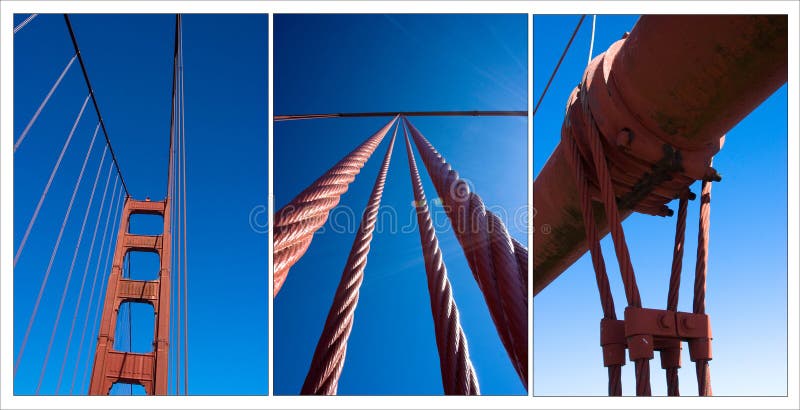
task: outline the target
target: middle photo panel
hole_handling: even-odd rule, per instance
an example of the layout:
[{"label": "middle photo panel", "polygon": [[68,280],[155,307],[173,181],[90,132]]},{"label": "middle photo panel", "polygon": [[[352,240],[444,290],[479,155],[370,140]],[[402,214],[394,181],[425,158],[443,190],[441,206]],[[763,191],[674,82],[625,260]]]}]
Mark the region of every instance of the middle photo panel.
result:
[{"label": "middle photo panel", "polygon": [[360,14],[296,15],[274,15],[273,242],[273,382],[275,395],[526,395],[528,383],[528,225],[528,18],[527,14],[381,15]]}]

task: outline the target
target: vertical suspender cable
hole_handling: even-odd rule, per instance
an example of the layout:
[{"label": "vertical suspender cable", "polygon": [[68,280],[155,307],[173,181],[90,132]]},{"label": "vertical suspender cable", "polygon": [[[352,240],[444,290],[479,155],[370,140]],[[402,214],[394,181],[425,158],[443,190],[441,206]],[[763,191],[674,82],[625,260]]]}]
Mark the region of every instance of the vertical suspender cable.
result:
[{"label": "vertical suspender cable", "polygon": [[35,13],[29,16],[16,26],[14,27],[13,32],[15,34],[21,30],[23,28],[35,18],[39,15]]},{"label": "vertical suspender cable", "polygon": [[[693,313],[705,314],[705,300],[709,241],[710,219],[711,181],[703,181],[701,194],[700,213],[696,267],[694,287]],[[710,381],[709,360],[701,359],[695,362],[698,385],[698,392],[700,396],[712,396],[712,391]],[[690,350],[693,348],[690,343]]]},{"label": "vertical suspender cable", "polygon": [[[178,191],[175,173],[179,171],[179,162],[177,145],[178,141],[178,105],[179,101],[177,97],[178,87],[178,72],[181,37],[181,15],[176,13],[173,58],[173,69],[171,93],[170,133],[168,155],[169,159],[167,169],[168,176],[167,193],[167,205],[171,216],[170,231],[177,231],[176,235],[170,235],[172,240],[171,247],[179,242],[180,229],[174,229],[178,226],[179,218],[174,218],[175,211],[180,209],[175,206]],[[171,316],[171,323],[174,319],[174,326],[177,330],[175,335],[170,334],[170,345],[173,349],[175,385],[175,394],[179,395],[179,367],[180,327],[180,314]],[[176,275],[176,289],[170,289],[176,297],[175,303],[170,303],[170,311],[175,312],[180,312],[180,273],[179,268],[180,252],[172,253],[171,269]],[[174,327],[172,322],[169,327]]]},{"label": "vertical suspender cable", "polygon": [[[100,309],[103,304],[102,295],[100,295],[95,309],[92,330],[90,334],[93,335],[97,334],[97,330],[100,320]],[[128,197],[127,194],[123,195],[120,191],[120,199],[117,204],[114,217],[114,221],[119,221],[120,212],[124,209],[124,204]],[[113,264],[112,253],[113,246],[109,246],[106,251],[105,263],[106,269],[111,270]],[[91,359],[90,359],[85,362],[84,372],[81,383],[81,387],[86,386],[88,374],[89,366]],[[107,280],[110,275],[103,275],[100,287],[101,290],[105,289]],[[119,223],[111,224],[112,232],[119,229]],[[83,391],[88,391],[88,386],[87,389]]]},{"label": "vertical suspender cable", "polygon": [[592,18],[592,27],[590,43],[587,65],[591,62],[592,59],[594,43],[595,37],[596,19],[597,15],[593,15]]},{"label": "vertical suspender cable", "polygon": [[[58,391],[63,377],[67,359],[78,316],[83,299],[82,299],[92,256],[94,251],[97,235],[105,206],[108,191],[107,191],[112,175],[113,165],[109,167],[103,190],[101,201],[98,207],[96,219],[89,250],[87,256],[84,266],[84,271],[81,282],[80,289],[73,311],[73,316],[67,341],[67,347],[65,348],[58,380],[56,392]],[[76,356],[75,363],[78,363],[80,355],[80,347]],[[105,163],[101,160],[101,167]],[[95,283],[92,283],[92,288],[94,288]],[[87,316],[89,310],[87,305]],[[84,337],[81,334],[81,339]]]},{"label": "vertical suspender cable", "polygon": [[[609,230],[612,237],[616,255],[624,285],[627,302],[629,307],[641,308],[642,304],[623,229],[605,153],[595,121],[588,106],[586,83],[585,77],[579,92],[584,115],[584,120],[588,134],[588,144],[591,152],[591,156],[609,226]],[[649,359],[635,359],[636,387],[638,396],[651,396],[650,382]]]},{"label": "vertical suspender cable", "polygon": [[480,395],[478,381],[470,357],[466,338],[460,323],[459,313],[452,294],[452,289],[429,211],[422,183],[405,126],[403,126],[407,154],[419,228],[421,244],[424,258],[430,300],[444,392],[448,395]]},{"label": "vertical suspender cable", "polygon": [[[95,141],[96,136],[95,132],[88,149],[76,182],[58,235],[45,274],[45,278],[49,277],[65,229],[78,191],[85,172],[86,166],[91,155]],[[39,380],[34,394],[39,394],[41,386],[47,366],[48,361],[61,312],[63,308],[63,304],[66,293],[71,277],[72,270],[70,270],[64,289],[55,322],[52,327],[52,331],[50,340],[41,370]],[[44,287],[42,287],[36,302],[36,306],[29,322],[25,337],[26,340],[35,318],[37,309],[43,293]],[[20,352],[20,359],[22,354],[22,346]],[[43,285],[47,282],[44,280]],[[81,237],[83,232],[82,228]]]},{"label": "vertical suspender cable", "polygon": [[183,316],[184,329],[183,332],[183,347],[184,381],[184,395],[188,395],[188,277],[187,232],[187,203],[186,180],[186,165],[187,159],[186,152],[185,129],[185,110],[183,60],[183,48],[181,41],[180,48],[180,93],[181,105],[180,114],[181,118],[180,125],[181,129],[182,173],[182,191],[183,243]]},{"label": "vertical suspender cable", "polygon": [[76,118],[54,166],[52,170],[47,183],[34,211],[33,215],[28,225],[15,255],[14,262],[14,266],[15,268],[36,220],[41,209],[43,203],[52,184],[54,178],[59,168],[64,155],[71,141],[75,131],[89,101],[89,96],[87,96]]},{"label": "vertical suspender cable", "polygon": [[77,55],[73,55],[66,66],[61,73],[37,109],[34,114],[25,127],[14,145],[14,151],[15,153],[27,135],[31,128],[54,93],[70,68],[73,64],[77,57]]},{"label": "vertical suspender cable", "polygon": [[[668,293],[667,310],[673,311],[677,311],[678,306],[683,257],[688,200],[694,197],[687,188],[679,197],[679,202],[676,226],[676,232],[673,253],[673,258],[670,277]],[[678,340],[677,345],[667,350],[663,349],[660,353],[663,366],[666,370],[667,396],[680,396],[678,368],[680,367],[680,355],[681,346]]]},{"label": "vertical suspender cable", "polygon": [[[76,381],[78,368],[82,354],[82,349],[88,324],[95,293],[98,273],[103,259],[103,251],[105,247],[107,234],[111,215],[113,211],[116,198],[117,188],[117,177],[114,178],[112,194],[109,197],[109,205],[106,214],[106,219],[101,242],[101,246],[97,254],[97,259],[95,265],[95,270],[86,309],[86,313],[82,327],[79,346],[73,370],[71,386],[70,387],[70,395],[74,394],[75,382]],[[86,262],[86,269],[89,269],[90,263],[91,251]],[[109,177],[113,168],[113,163],[109,168]]]},{"label": "vertical suspender cable", "polygon": [[[34,212],[33,216],[26,229],[25,233],[15,256],[14,267],[15,267],[40,210],[43,202],[48,192],[53,180],[76,129],[88,101],[87,97],[76,119],[64,145]],[[14,375],[16,375],[34,319],[38,310],[39,304],[48,280],[50,271],[49,266],[42,282],[33,310],[14,365]],[[64,220],[64,226],[71,210],[72,201],[70,201]],[[54,254],[60,242],[61,235],[59,236],[54,249]],[[76,185],[76,191],[83,174],[82,170]],[[49,265],[52,266],[52,257]],[[87,160],[89,152],[87,152]]]},{"label": "vertical suspender cable", "polygon": [[[51,343],[49,344],[47,357],[49,357],[49,352],[52,345],[52,340],[54,339],[69,286],[82,241],[85,228],[93,202],[95,193],[103,167],[107,153],[107,148],[104,147],[101,159],[97,169],[88,204],[85,211],[78,237],[76,243],[63,291],[51,337]],[[62,364],[56,386],[55,395],[60,389],[63,373],[63,366]],[[72,332],[72,328],[68,337],[65,349],[65,358],[71,344]],[[80,301],[85,283],[86,276],[84,273],[79,293],[78,301]],[[99,129],[99,123],[93,137],[93,143]],[[98,214],[98,223],[99,221],[99,212]]]},{"label": "vertical suspender cable", "polygon": [[490,211],[486,210],[480,197],[469,189],[467,184],[433,146],[405,117],[404,119],[435,188],[444,205],[452,226],[486,302],[497,331],[523,386],[527,389],[528,355],[528,315],[527,311],[528,293],[523,277],[527,274],[527,258],[520,258],[518,254],[523,252],[527,257],[527,249],[509,235],[502,221]]},{"label": "vertical suspender cable", "polygon": [[396,116],[388,123],[351,152],[287,204],[275,213],[273,220],[273,280],[274,284],[273,297],[279,292],[292,265],[300,259],[312,241],[314,233],[326,222],[329,212],[339,201],[341,195],[347,191],[349,185],[383,139],[386,133],[398,118]]},{"label": "vertical suspender cable", "polygon": [[[595,275],[596,282],[603,312],[603,322],[601,322],[601,344],[603,336],[603,325],[617,320],[613,296],[611,290],[601,246],[599,234],[595,220],[592,205],[592,199],[589,192],[589,185],[576,141],[567,132],[562,132],[562,137],[569,148],[569,158],[575,174],[578,197],[581,203],[582,218]],[[608,374],[608,396],[622,396],[621,367],[624,363],[625,347],[602,345],[604,352],[604,364],[607,368]]]},{"label": "vertical suspender cable", "polygon": [[344,363],[349,335],[352,329],[354,315],[375,225],[397,132],[396,127],[375,182],[357,232],[322,332],[315,350],[310,367],[301,391],[302,395],[336,395],[338,382]]}]

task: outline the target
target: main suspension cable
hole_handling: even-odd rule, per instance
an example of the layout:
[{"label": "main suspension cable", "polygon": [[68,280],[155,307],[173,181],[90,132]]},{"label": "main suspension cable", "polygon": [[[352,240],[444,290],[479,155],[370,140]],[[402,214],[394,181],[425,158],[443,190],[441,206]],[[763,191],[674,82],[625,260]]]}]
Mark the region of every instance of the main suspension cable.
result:
[{"label": "main suspension cable", "polygon": [[131,196],[124,179],[117,159],[110,141],[106,127],[102,116],[92,87],[89,78],[71,23],[68,14],[64,14],[65,22],[70,35],[71,40],[83,74],[84,79],[88,89],[97,116],[102,129],[105,140],[121,182],[127,196]]}]

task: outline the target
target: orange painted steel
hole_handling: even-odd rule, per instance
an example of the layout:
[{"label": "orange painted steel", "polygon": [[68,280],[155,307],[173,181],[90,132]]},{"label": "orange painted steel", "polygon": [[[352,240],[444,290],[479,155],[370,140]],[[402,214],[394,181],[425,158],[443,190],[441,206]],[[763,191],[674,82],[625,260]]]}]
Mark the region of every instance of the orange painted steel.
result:
[{"label": "orange painted steel", "polygon": [[[687,189],[680,195],[679,200],[678,215],[676,223],[676,232],[673,253],[672,267],[670,277],[667,301],[667,310],[677,312],[678,305],[684,248],[686,221],[688,205],[688,201],[696,196]],[[672,343],[671,347],[660,350],[660,354],[662,366],[666,371],[667,392],[668,396],[680,396],[678,369],[681,367],[680,353],[682,348],[680,343]]]},{"label": "orange painted steel", "polygon": [[456,236],[464,252],[471,270],[481,290],[501,340],[524,387],[527,388],[528,358],[528,331],[527,248],[511,237],[501,220],[494,214],[486,209],[480,197],[473,192],[432,145],[408,120],[404,118],[425,166],[453,227]]},{"label": "orange painted steel", "polygon": [[[107,395],[115,382],[142,385],[148,395],[167,395],[171,275],[170,265],[171,261],[171,206],[168,200],[160,201],[139,201],[126,197],[117,239],[112,268],[109,276],[89,390],[89,395]],[[153,306],[155,315],[153,351],[145,353],[120,352],[113,348],[119,308],[123,302],[134,302],[147,303]],[[146,281],[122,278],[122,268],[125,257],[131,251],[153,252],[159,255],[160,261],[159,279]],[[163,215],[164,229],[162,235],[136,235],[129,232],[130,216],[134,214]]]},{"label": "orange painted steel", "polygon": [[420,236],[424,260],[438,352],[444,393],[448,395],[479,395],[480,391],[476,374],[470,358],[467,341],[460,323],[458,308],[452,294],[452,289],[427,204],[426,197],[408,136],[404,127],[404,133]]},{"label": "orange painted steel", "polygon": [[[302,395],[336,395],[338,386],[338,382],[344,363],[349,335],[352,329],[354,316],[375,225],[397,132],[396,127],[388,147],[380,170],[376,179],[357,232],[322,332],[315,350],[310,367],[301,391]],[[395,123],[395,118],[388,125]]]},{"label": "orange painted steel", "polygon": [[[570,97],[565,121],[578,128],[589,126],[581,121],[583,109],[588,109],[596,121],[607,158],[621,218],[625,218],[635,211],[664,217],[673,213],[665,206],[696,180],[719,180],[719,175],[711,167],[711,159],[722,147],[725,133],[787,81],[788,23],[787,16],[674,16],[642,16],[631,32],[593,60],[587,68],[583,86],[587,88],[586,104],[576,104],[576,92]],[[533,184],[534,220],[533,292],[535,296],[588,250],[577,190],[563,142],[554,151]],[[605,211],[595,204],[598,227],[601,237],[609,232]],[[577,143],[583,157],[590,161],[588,141],[578,137]],[[590,180],[590,189],[592,197],[599,198],[597,180]]]},{"label": "orange painted steel", "polygon": [[[703,181],[701,191],[701,198],[696,266],[694,288],[693,313],[700,318],[705,317],[705,299],[709,242],[710,219],[711,181]],[[688,342],[691,360],[695,361],[699,394],[703,396],[712,396],[710,381],[709,362],[711,358],[711,339],[710,324],[707,332]]]},{"label": "orange painted steel", "polygon": [[277,295],[285,281],[289,270],[305,253],[313,238],[314,233],[326,222],[330,211],[339,202],[340,196],[346,192],[349,185],[355,178],[397,119],[396,115],[388,123],[351,152],[287,204],[275,213],[273,220],[273,298]]}]

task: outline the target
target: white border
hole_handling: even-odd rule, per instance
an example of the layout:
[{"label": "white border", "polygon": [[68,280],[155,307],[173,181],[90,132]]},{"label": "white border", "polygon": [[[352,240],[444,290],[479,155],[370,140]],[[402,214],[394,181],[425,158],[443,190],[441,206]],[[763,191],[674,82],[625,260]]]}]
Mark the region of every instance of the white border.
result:
[{"label": "white border", "polygon": [[[800,4],[792,1],[740,1],[724,3],[708,1],[614,2],[577,1],[573,2],[527,1],[374,1],[230,1],[79,1],[71,2],[49,1],[6,1],[0,2],[0,55],[2,59],[0,112],[0,190],[2,197],[0,209],[0,307],[2,314],[0,328],[0,408],[66,408],[70,409],[129,408],[330,408],[335,409],[435,407],[444,409],[503,408],[669,408],[677,406],[685,408],[800,408],[798,392],[798,328],[800,307],[798,303],[798,240],[798,193],[800,168],[798,164],[798,116],[789,115],[788,142],[789,165],[788,268],[793,274],[788,277],[789,396],[774,398],[751,397],[679,398],[533,397],[390,397],[270,397],[248,396],[140,397],[40,397],[12,396],[13,354],[12,324],[13,292],[12,262],[13,246],[13,150],[13,76],[13,13],[294,13],[477,13],[598,14],[667,14],[677,12],[699,14],[727,13],[750,14],[789,14],[789,113],[798,113],[798,12]],[[273,83],[272,68],[272,15],[269,19],[269,110],[270,120],[269,161],[269,219],[273,217],[272,122]],[[272,335],[270,331],[269,385],[272,392]],[[529,55],[529,114],[532,106],[531,79],[532,55]],[[272,322],[272,281],[269,281],[269,317]],[[533,143],[529,124],[529,147]],[[530,180],[532,169],[529,159],[528,174]],[[272,265],[271,251],[268,262]]]}]

